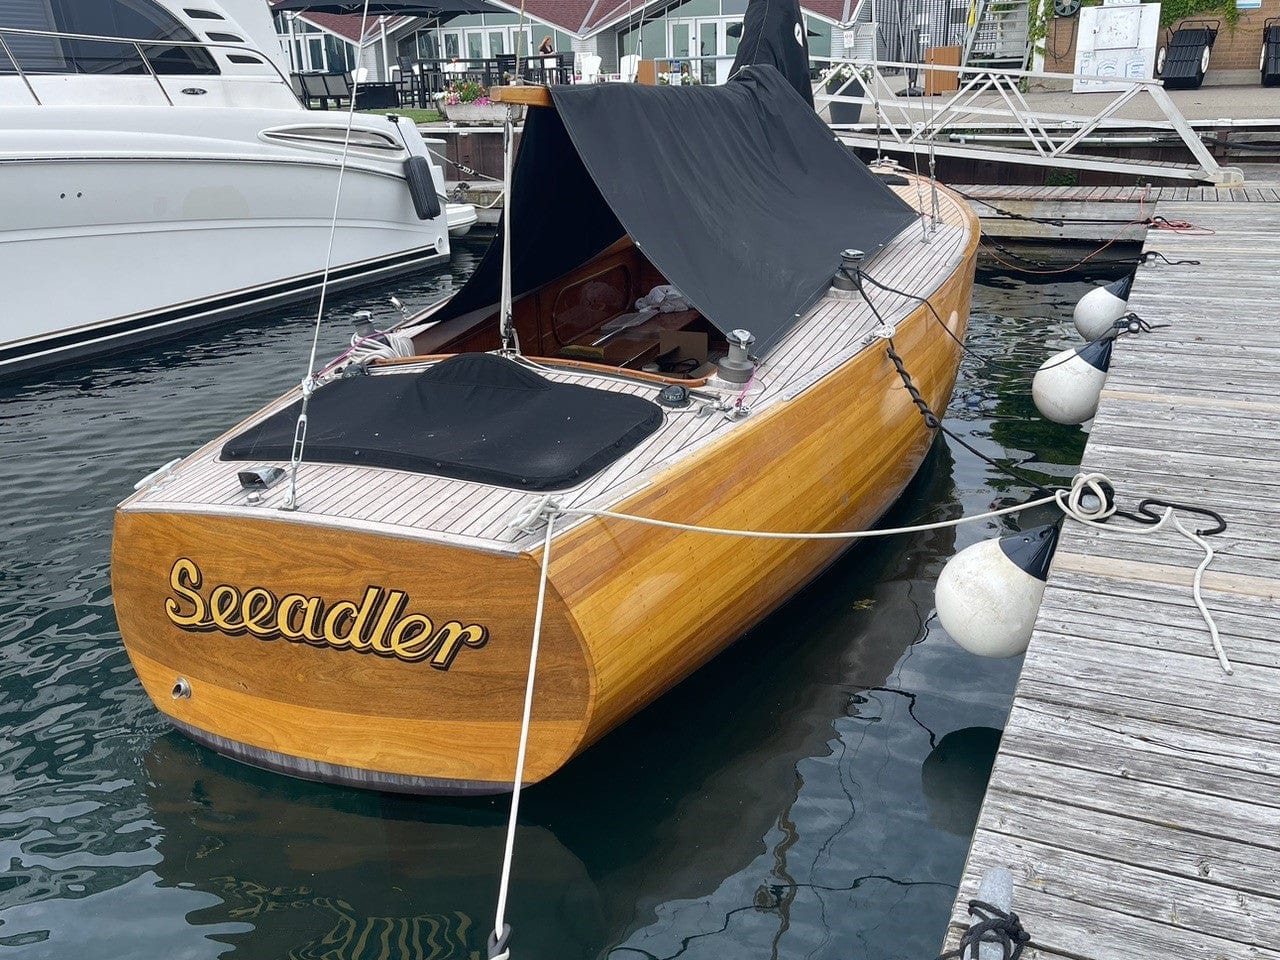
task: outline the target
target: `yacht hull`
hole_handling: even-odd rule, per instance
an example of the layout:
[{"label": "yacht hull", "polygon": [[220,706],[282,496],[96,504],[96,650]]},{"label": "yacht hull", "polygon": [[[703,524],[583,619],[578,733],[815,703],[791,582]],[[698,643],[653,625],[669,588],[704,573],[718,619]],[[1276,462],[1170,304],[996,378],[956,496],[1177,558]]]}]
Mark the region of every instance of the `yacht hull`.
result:
[{"label": "yacht hull", "polygon": [[[470,545],[382,535],[375,526],[338,528],[271,508],[249,518],[188,505],[170,510],[155,499],[117,513],[112,577],[122,637],[147,693],[178,728],[222,753],[297,776],[421,793],[490,793],[509,789],[514,772],[542,549],[507,556]],[[664,529],[596,517],[564,530],[553,541],[525,779],[538,782],[720,652],[829,565],[849,542],[753,540]],[[751,416],[715,442],[669,466],[612,510],[691,524],[758,530],[842,530],[867,528],[891,506],[919,467],[933,438],[890,362],[883,342],[875,342],[795,396]],[[894,342],[925,399],[940,414],[949,400],[959,365],[973,279],[977,231],[972,228],[966,251],[930,299],[950,328],[950,336],[922,305],[899,322]]]},{"label": "yacht hull", "polygon": [[[27,129],[0,134],[0,274],[5,277],[4,329],[0,337],[0,373],[25,371],[180,335],[203,326],[307,298],[318,290],[326,263],[341,145],[294,148],[258,140],[257,131],[296,122],[303,111],[221,111],[219,117],[202,118],[194,111],[120,110],[117,123],[151,123],[152,129],[138,131]],[[449,251],[446,219],[419,220],[401,168],[404,160],[377,160],[355,155],[345,172],[331,264],[336,286],[368,282],[447,258]],[[48,121],[49,107],[35,118],[52,127],[75,119]],[[204,140],[193,133],[203,119],[212,127]]]}]

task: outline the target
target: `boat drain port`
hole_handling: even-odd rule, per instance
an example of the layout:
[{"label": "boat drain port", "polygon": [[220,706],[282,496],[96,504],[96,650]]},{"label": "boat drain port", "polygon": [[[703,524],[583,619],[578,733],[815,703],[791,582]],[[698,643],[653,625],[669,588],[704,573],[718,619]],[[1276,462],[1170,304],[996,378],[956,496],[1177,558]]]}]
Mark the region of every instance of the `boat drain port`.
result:
[{"label": "boat drain port", "polygon": [[190,683],[185,677],[178,677],[175,681],[171,690],[171,697],[175,700],[180,700],[189,699],[192,694],[192,689]]}]

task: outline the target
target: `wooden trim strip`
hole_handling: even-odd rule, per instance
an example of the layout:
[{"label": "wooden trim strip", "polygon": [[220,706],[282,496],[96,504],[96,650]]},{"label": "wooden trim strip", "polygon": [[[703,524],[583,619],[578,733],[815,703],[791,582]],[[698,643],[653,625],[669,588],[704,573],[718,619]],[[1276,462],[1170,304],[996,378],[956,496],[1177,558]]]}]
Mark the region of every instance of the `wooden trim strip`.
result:
[{"label": "wooden trim strip", "polygon": [[521,85],[523,86],[493,86],[490,91],[490,99],[494,101],[507,104],[540,107],[552,107],[553,103],[548,87],[539,85],[533,86]]}]

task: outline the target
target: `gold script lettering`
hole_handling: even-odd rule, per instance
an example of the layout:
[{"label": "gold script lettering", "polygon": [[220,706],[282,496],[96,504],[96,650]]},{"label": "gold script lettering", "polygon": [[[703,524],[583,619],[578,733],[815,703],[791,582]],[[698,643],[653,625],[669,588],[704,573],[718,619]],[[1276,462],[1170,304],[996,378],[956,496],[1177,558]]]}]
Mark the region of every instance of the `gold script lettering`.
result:
[{"label": "gold script lettering", "polygon": [[[433,626],[431,619],[422,614],[410,614],[399,621],[392,632],[390,640],[391,650],[394,655],[409,662],[416,662],[429,656],[434,645],[430,639]],[[423,640],[428,640],[424,645]]]},{"label": "gold script lettering", "polygon": [[348,618],[353,624],[358,611],[357,605],[353,602],[344,600],[333,604],[326,615],[324,622],[324,638],[329,645],[339,649],[349,646],[350,633],[341,633],[341,626]]},{"label": "gold script lettering", "polygon": [[209,602],[210,615],[214,624],[223,631],[234,635],[244,630],[244,621],[233,619],[231,615],[240,609],[240,599],[237,589],[227,585],[220,585],[214,589],[210,595]]},{"label": "gold script lettering", "polygon": [[442,626],[436,637],[436,648],[431,660],[431,666],[441,670],[448,670],[463,646],[478,648],[485,646],[488,641],[488,631],[482,626],[477,625],[463,626],[459,621],[450,621]]},{"label": "gold script lettering", "polygon": [[303,624],[303,638],[310,643],[322,646],[327,643],[321,625],[323,621],[324,609],[322,600],[317,597],[311,597],[306,600]]},{"label": "gold script lettering", "polygon": [[387,632],[392,625],[399,617],[407,600],[407,595],[400,591],[392,590],[373,630],[369,642],[369,649],[374,653],[385,656],[394,655],[393,650],[387,639]]},{"label": "gold script lettering", "polygon": [[276,631],[273,617],[275,602],[274,596],[262,587],[254,587],[245,592],[241,604],[241,615],[246,629],[255,636],[266,639],[275,635]]},{"label": "gold script lettering", "polygon": [[188,614],[180,614],[180,603],[172,598],[166,599],[165,610],[170,620],[176,625],[183,628],[206,629],[212,625],[205,620],[206,612],[205,602],[197,591],[202,583],[201,572],[194,562],[185,558],[179,558],[173,565],[170,576],[170,586],[173,591],[194,605],[194,610]]},{"label": "gold script lettering", "polygon": [[289,641],[342,650],[347,649],[411,663],[427,661],[436,669],[448,670],[463,647],[480,648],[488,643],[488,630],[485,626],[450,620],[436,630],[432,619],[423,613],[404,613],[410,599],[406,592],[368,585],[359,603],[342,599],[327,606],[323,598],[293,592],[280,598],[264,587],[252,587],[244,591],[224,583],[213,588],[206,598],[200,591],[205,579],[197,564],[188,558],[178,558],[170,571],[169,586],[176,596],[166,598],[164,606],[170,622],[185,630],[202,632],[216,630],[233,636],[248,632],[259,639],[270,640],[281,637]]},{"label": "gold script lettering", "polygon": [[294,626],[295,613],[305,607],[307,598],[299,594],[290,594],[281,599],[276,618],[277,629],[280,634],[287,639],[296,641],[304,639],[303,628]]}]

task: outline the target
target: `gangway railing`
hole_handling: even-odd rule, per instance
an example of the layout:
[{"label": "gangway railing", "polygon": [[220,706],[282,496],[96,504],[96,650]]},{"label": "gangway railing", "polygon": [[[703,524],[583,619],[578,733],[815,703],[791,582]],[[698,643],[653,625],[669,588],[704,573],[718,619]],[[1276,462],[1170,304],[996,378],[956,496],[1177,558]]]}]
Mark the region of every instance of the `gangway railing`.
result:
[{"label": "gangway railing", "polygon": [[[264,65],[274,73],[273,81],[277,80],[292,92],[290,82],[270,55],[255,47],[249,45],[208,41],[184,41],[165,38],[128,38],[0,26],[0,78],[11,73],[20,78],[36,105],[43,105],[30,77],[92,74],[104,76],[132,75],[123,71],[91,71],[75,70],[29,71],[23,67],[21,51],[16,54],[8,40],[16,37],[107,44],[133,49],[138,61],[158,88],[169,106],[176,105],[160,77],[165,76],[193,76],[180,72],[158,71],[144,48],[171,50],[175,48],[193,48],[208,51],[234,52],[254,57],[253,63],[243,62],[243,66]],[[63,53],[58,54],[64,61],[103,60],[101,56],[89,57]]]},{"label": "gangway railing", "polygon": [[[874,122],[832,125],[842,140],[857,147],[876,147],[915,154],[936,154],[1034,165],[1108,171],[1232,185],[1244,182],[1239,168],[1221,166],[1157,80],[1105,77],[1105,83],[1124,85],[1091,114],[1065,113],[1034,109],[1022,89],[1026,81],[1100,80],[1095,76],[890,61],[816,59],[828,64],[826,76],[848,74],[831,93],[821,84],[813,93],[819,110],[828,103],[856,104],[873,109]],[[1134,159],[1084,152],[1081,148],[1099,131],[1161,130],[1176,134],[1193,159],[1188,163]],[[903,95],[901,77],[886,75],[885,70],[957,75],[958,89],[948,97]],[[1016,136],[1020,146],[988,146],[971,138],[994,132]],[[1139,118],[1117,116],[1129,105],[1145,100],[1154,107]]]}]

